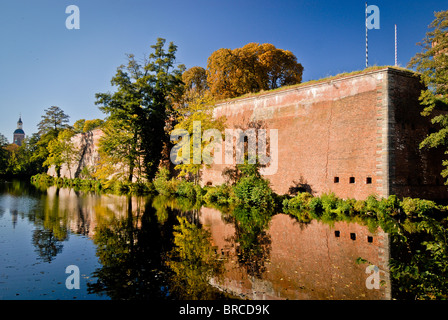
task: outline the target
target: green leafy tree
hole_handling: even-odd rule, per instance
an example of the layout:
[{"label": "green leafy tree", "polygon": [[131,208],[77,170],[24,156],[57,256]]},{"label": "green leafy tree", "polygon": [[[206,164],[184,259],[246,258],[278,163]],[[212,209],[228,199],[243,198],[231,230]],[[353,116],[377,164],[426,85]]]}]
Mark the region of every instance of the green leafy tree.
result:
[{"label": "green leafy tree", "polygon": [[18,163],[20,167],[19,174],[27,176],[31,176],[42,172],[42,167],[43,161],[38,161],[40,159],[34,158],[34,154],[38,151],[38,145],[40,137],[37,133],[33,133],[30,137],[26,137],[22,143],[22,145],[17,149],[17,153]]},{"label": "green leafy tree", "polygon": [[[440,112],[448,110],[448,10],[435,13],[435,19],[430,25],[426,36],[420,44],[424,48],[422,52],[416,54],[409,63],[409,67],[415,67],[420,74],[422,82],[426,85],[426,89],[422,91],[420,98],[423,108],[422,116],[432,116],[431,122],[438,126],[439,130],[427,136],[421,143],[420,148],[433,148],[441,146],[448,147],[448,114]],[[442,176],[448,178],[448,161],[446,160],[442,163],[446,167],[442,172]],[[448,154],[448,149],[445,153]]]},{"label": "green leafy tree", "polygon": [[[218,147],[222,147],[222,143],[217,141],[222,141],[222,134],[224,131],[225,118],[214,119],[212,114],[214,106],[214,100],[210,94],[204,93],[202,95],[198,95],[194,98],[189,97],[189,101],[182,110],[183,113],[180,115],[178,124],[173,128],[176,130],[187,130],[189,137],[189,154],[184,156],[182,147],[178,149],[176,161],[183,159],[182,163],[176,165],[175,169],[179,170],[179,176],[184,177],[192,178],[196,185],[199,181],[199,171],[206,165],[210,165],[213,161],[213,154],[218,151]],[[205,139],[204,132],[210,129],[214,129],[220,134],[209,139]],[[200,159],[195,159],[195,150],[199,150],[201,157]],[[200,141],[195,141],[193,134],[201,137]],[[211,152],[203,152],[206,147],[211,147]],[[180,143],[181,140],[174,140],[175,144]],[[219,143],[212,148],[211,143]],[[177,148],[171,149],[176,150]]]},{"label": "green leafy tree", "polygon": [[44,135],[52,131],[58,132],[69,127],[68,123],[70,118],[63,110],[56,106],[52,106],[45,110],[45,115],[41,116],[42,120],[38,124],[39,134]]},{"label": "green leafy tree", "polygon": [[[132,180],[137,161],[142,157],[146,176],[149,181],[153,179],[157,171],[162,156],[163,150],[169,140],[165,127],[172,113],[174,96],[180,96],[182,89],[182,73],[185,69],[182,65],[177,68],[174,67],[177,48],[173,43],[169,44],[168,51],[164,50],[165,40],[160,37],[156,44],[150,47],[154,50],[142,66],[132,54],[128,54],[128,64],[120,66],[111,81],[112,85],[117,87],[117,91],[113,93],[96,93],[96,104],[100,105],[100,110],[107,114],[107,121],[120,121],[128,131],[124,134],[130,135],[132,139],[127,139],[130,156],[128,165],[130,173],[128,179]],[[106,137],[103,143],[110,138]]]},{"label": "green leafy tree", "polygon": [[104,120],[100,119],[93,119],[91,120],[86,120],[83,127],[83,132],[88,132],[101,127],[104,123]]},{"label": "green leafy tree", "polygon": [[18,159],[18,151],[19,147],[15,144],[10,144],[5,147],[8,153],[6,169],[6,172],[9,174],[15,175],[20,173],[21,169],[21,167],[20,163]]},{"label": "green leafy tree", "polygon": [[79,119],[73,124],[73,128],[76,134],[84,132],[84,130],[83,130],[86,120],[84,119]]},{"label": "green leafy tree", "polygon": [[6,173],[7,163],[8,165],[9,152],[4,148],[8,145],[8,141],[6,137],[2,134],[0,134],[0,174],[2,174]]},{"label": "green leafy tree", "polygon": [[79,119],[74,123],[73,127],[74,131],[76,134],[80,133],[84,133],[86,132],[91,131],[100,127],[104,124],[104,120],[98,119],[87,120],[83,119]]},{"label": "green leafy tree", "polygon": [[109,180],[107,179],[132,181],[133,177],[141,178],[142,174],[142,167],[141,154],[139,150],[138,139],[135,128],[131,126],[132,121],[109,118],[104,124],[102,128],[104,134],[100,139],[99,151],[100,155],[100,159],[96,169],[95,175],[98,179]]},{"label": "green leafy tree", "polygon": [[66,164],[68,168],[70,176],[71,178],[71,172],[72,164],[78,160],[79,152],[71,138],[75,135],[74,130],[66,129],[59,133],[57,138],[50,141],[48,145],[48,149],[49,155],[44,164],[48,166],[54,165],[59,177],[62,164]]},{"label": "green leafy tree", "polygon": [[49,156],[49,152],[48,147],[50,142],[58,137],[60,131],[69,128],[68,122],[70,117],[62,110],[58,106],[53,106],[45,110],[45,114],[41,116],[42,120],[38,124],[38,134],[40,138],[36,145],[35,151],[32,156],[31,160],[37,163],[41,162],[44,167],[49,163],[46,161]]}]

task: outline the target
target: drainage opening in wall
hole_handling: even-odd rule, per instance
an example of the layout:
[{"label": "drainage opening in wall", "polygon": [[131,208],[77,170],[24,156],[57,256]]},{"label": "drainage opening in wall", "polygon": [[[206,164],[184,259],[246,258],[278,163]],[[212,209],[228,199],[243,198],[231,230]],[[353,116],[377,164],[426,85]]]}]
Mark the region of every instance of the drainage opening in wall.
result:
[{"label": "drainage opening in wall", "polygon": [[368,242],[371,243],[373,242],[373,237],[372,236],[368,236],[367,239]]},{"label": "drainage opening in wall", "polygon": [[340,231],[336,231],[334,232],[335,236],[336,237],[340,237]]},{"label": "drainage opening in wall", "polygon": [[372,178],[371,177],[367,177],[366,180],[366,184],[372,184]]},{"label": "drainage opening in wall", "polygon": [[350,184],[354,184],[355,182],[355,177],[351,177],[350,176],[349,181]]},{"label": "drainage opening in wall", "polygon": [[356,234],[354,233],[350,233],[350,239],[352,240],[356,240]]},{"label": "drainage opening in wall", "polygon": [[334,177],[334,183],[339,183],[339,177]]}]

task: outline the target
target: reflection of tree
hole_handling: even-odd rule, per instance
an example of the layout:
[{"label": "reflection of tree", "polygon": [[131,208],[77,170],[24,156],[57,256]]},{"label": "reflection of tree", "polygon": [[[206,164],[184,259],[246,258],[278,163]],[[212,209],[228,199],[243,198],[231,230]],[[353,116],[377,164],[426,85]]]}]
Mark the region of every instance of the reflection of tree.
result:
[{"label": "reflection of tree", "polygon": [[234,210],[232,214],[235,219],[235,226],[236,230],[235,235],[235,242],[240,244],[236,248],[239,263],[246,268],[248,275],[260,278],[265,270],[265,260],[269,259],[271,244],[270,236],[266,232],[273,213],[267,210],[263,210],[253,207],[241,206],[237,206]]},{"label": "reflection of tree", "polygon": [[19,197],[32,195],[37,194],[35,188],[30,186],[30,184],[24,181],[20,180],[13,180],[9,182],[4,182],[0,183],[0,192],[2,193],[6,193]]},{"label": "reflection of tree", "polygon": [[209,284],[210,279],[219,277],[224,271],[224,266],[222,256],[217,253],[215,248],[211,245],[211,236],[208,230],[199,228],[195,224],[188,222],[187,217],[178,217],[179,225],[175,226],[174,239],[175,246],[171,253],[171,258],[167,264],[173,270],[175,275],[171,279],[170,284],[171,294],[178,299],[191,299],[196,300],[211,299],[215,299],[223,295]]},{"label": "reflection of tree", "polygon": [[32,242],[35,247],[35,250],[42,259],[46,262],[51,262],[56,255],[62,251],[63,246],[62,242],[67,239],[68,235],[66,212],[60,212],[58,199],[56,196],[51,203],[50,198],[44,197],[40,197],[43,203],[43,207],[36,207],[30,211],[29,219],[32,220],[37,227],[33,234]]},{"label": "reflection of tree", "polygon": [[156,209],[158,221],[162,224],[167,220],[170,211],[171,212],[174,210],[179,211],[180,215],[185,215],[194,220],[193,224],[199,220],[199,209],[201,208],[201,204],[199,202],[195,202],[190,199],[181,197],[169,197],[162,195],[156,195],[152,200],[152,207]]},{"label": "reflection of tree", "polygon": [[166,298],[169,293],[165,274],[167,270],[163,263],[165,254],[171,247],[171,230],[169,216],[166,224],[159,225],[156,212],[148,202],[141,215],[137,209],[137,214],[133,214],[133,207],[132,198],[128,197],[127,216],[120,218],[114,218],[106,224],[97,225],[94,241],[97,246],[97,254],[102,264],[101,268],[97,269],[93,274],[98,280],[94,283],[88,284],[89,293],[106,294],[113,299],[131,299]]},{"label": "reflection of tree", "polygon": [[53,232],[53,231],[45,229],[35,229],[33,233],[32,242],[36,249],[35,250],[38,254],[41,259],[45,262],[51,262],[56,255],[62,251],[63,246],[60,239],[57,238]]},{"label": "reflection of tree", "polygon": [[448,230],[447,226],[448,222],[446,218],[441,220],[420,214],[417,222],[411,218],[406,219],[403,223],[397,225],[395,229],[391,230],[391,238],[392,242],[391,249],[392,255],[390,263],[390,268],[394,298],[399,299],[448,299]]}]

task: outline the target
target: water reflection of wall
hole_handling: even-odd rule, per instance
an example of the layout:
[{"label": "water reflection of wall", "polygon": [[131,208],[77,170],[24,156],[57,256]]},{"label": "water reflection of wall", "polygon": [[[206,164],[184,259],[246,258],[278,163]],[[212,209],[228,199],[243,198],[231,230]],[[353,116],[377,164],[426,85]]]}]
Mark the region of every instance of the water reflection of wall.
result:
[{"label": "water reflection of wall", "polygon": [[82,234],[91,237],[94,235],[96,226],[102,223],[106,223],[114,219],[119,219],[125,217],[128,213],[130,209],[134,216],[140,210],[143,205],[142,199],[136,197],[132,197],[129,204],[129,199],[125,196],[107,194],[97,195],[90,193],[78,192],[71,188],[59,188],[52,186],[47,189],[47,205],[50,212],[52,212],[65,220],[66,227],[76,234]]},{"label": "water reflection of wall", "polygon": [[[380,230],[373,234],[365,227],[354,223],[336,222],[333,226],[313,220],[309,225],[301,225],[288,215],[278,214],[272,218],[267,234],[270,239],[270,251],[264,262],[264,271],[259,278],[248,275],[247,270],[238,263],[237,250],[238,243],[233,242],[235,230],[232,224],[226,224],[221,218],[221,213],[216,210],[204,208],[201,212],[201,223],[211,231],[213,240],[218,249],[226,254],[226,271],[222,280],[212,279],[211,283],[219,288],[250,299],[390,299],[390,284],[388,278],[387,266],[389,258],[389,252],[388,235]],[[366,271],[367,263],[356,264],[355,260],[359,257],[365,259],[379,267],[381,279],[386,281],[386,285],[378,289],[367,289],[366,280],[369,275]]]}]

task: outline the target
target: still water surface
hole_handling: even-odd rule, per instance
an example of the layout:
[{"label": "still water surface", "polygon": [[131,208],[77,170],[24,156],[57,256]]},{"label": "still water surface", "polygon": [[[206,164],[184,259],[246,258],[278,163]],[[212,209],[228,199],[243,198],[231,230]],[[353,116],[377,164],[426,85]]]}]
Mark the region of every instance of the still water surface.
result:
[{"label": "still water surface", "polygon": [[[226,299],[231,298],[254,299],[391,299],[388,265],[390,236],[380,229],[370,230],[366,226],[351,222],[324,223],[320,221],[299,222],[291,216],[280,213],[268,216],[257,216],[257,212],[223,212],[217,209],[195,206],[184,199],[170,199],[162,197],[135,197],[86,193],[72,189],[51,187],[42,191],[24,181],[0,182],[0,299]],[[69,275],[65,272],[68,265],[76,265],[80,271],[80,289],[67,289],[66,280]],[[365,273],[368,264],[377,266],[382,285],[379,289],[367,289],[366,281],[372,273]],[[355,262],[359,258],[365,259],[369,264]]]}]

